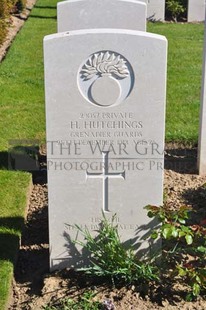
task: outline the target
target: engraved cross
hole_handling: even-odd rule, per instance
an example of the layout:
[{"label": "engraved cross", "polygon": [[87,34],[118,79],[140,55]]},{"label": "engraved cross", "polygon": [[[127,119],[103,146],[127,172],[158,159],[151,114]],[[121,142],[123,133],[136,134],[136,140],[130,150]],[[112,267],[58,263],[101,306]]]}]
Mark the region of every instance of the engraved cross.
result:
[{"label": "engraved cross", "polygon": [[109,152],[104,152],[103,150],[102,154],[103,158],[103,171],[99,173],[94,173],[86,171],[86,178],[101,178],[103,181],[103,211],[105,212],[109,212],[108,195],[109,190],[108,185],[109,178],[120,178],[125,179],[125,171],[121,172],[113,172],[113,173],[108,171],[108,158]]}]

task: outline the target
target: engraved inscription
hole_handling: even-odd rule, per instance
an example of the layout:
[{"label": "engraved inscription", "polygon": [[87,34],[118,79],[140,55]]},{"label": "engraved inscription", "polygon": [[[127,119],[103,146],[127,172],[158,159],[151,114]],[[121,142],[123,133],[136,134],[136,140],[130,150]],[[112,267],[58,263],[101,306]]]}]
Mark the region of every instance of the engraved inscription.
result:
[{"label": "engraved inscription", "polygon": [[93,173],[86,171],[86,178],[101,178],[103,181],[103,211],[105,212],[109,212],[108,193],[108,182],[109,178],[120,178],[125,179],[125,171],[119,172],[114,172],[112,173],[108,171],[108,156],[109,152],[102,152],[103,158],[103,169],[102,173]]},{"label": "engraved inscription", "polygon": [[89,58],[87,62],[83,67],[81,72],[80,73],[82,74],[82,78],[85,80],[91,79],[94,75],[98,74],[102,76],[103,75],[105,74],[114,75],[121,78],[125,78],[129,75],[129,71],[126,63],[128,63],[119,55],[115,55],[115,53],[111,53],[107,51],[107,52],[96,53]]},{"label": "engraved inscription", "polygon": [[[69,131],[68,138],[74,138],[81,144],[96,144],[98,138],[98,143],[108,144],[108,140],[110,145],[113,141],[118,144],[121,142],[128,144],[128,138],[134,138],[143,139],[143,123],[134,113],[130,112],[122,112],[118,113],[112,112],[92,112],[88,113],[79,113],[79,120],[71,120],[68,124]],[[85,140],[85,139],[89,138],[89,142]],[[116,138],[120,138],[122,140],[116,140]],[[81,140],[77,140],[80,138]]]},{"label": "engraved inscription", "polygon": [[126,99],[132,90],[134,82],[134,76],[132,68],[128,61],[121,55],[115,52],[109,51],[100,51],[89,56],[89,57],[80,67],[78,74],[78,85],[80,92],[85,99],[91,103],[96,105],[100,107],[107,107],[119,104]]}]

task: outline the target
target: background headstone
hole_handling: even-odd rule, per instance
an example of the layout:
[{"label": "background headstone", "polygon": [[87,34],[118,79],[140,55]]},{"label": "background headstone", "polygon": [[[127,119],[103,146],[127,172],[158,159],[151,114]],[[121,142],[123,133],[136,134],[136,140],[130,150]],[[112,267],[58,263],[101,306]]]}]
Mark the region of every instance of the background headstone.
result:
[{"label": "background headstone", "polygon": [[144,207],[149,204],[156,205],[162,205],[163,187],[164,137],[165,117],[166,67],[167,40],[162,36],[137,31],[104,29],[73,31],[47,36],[44,41],[45,81],[46,103],[49,206],[50,256],[51,270],[67,267],[82,266],[81,248],[75,247],[71,240],[75,239],[77,231],[73,225],[77,224],[82,228],[86,227],[95,233],[102,217],[102,212],[110,219],[116,212],[117,216],[116,220],[122,240],[133,244],[135,250],[140,246],[147,251],[151,250],[143,237],[156,223],[147,217],[147,213]]},{"label": "background headstone", "polygon": [[198,152],[198,170],[200,175],[202,175],[206,174],[206,22],[205,20],[204,40],[203,61],[202,81],[201,98],[200,119],[199,131]]},{"label": "background headstone", "polygon": [[188,22],[203,21],[205,20],[205,0],[188,0],[188,9],[187,20]]},{"label": "background headstone", "polygon": [[140,0],[138,1],[142,1],[147,4],[147,18],[150,20],[160,21],[164,21],[165,17],[165,0]]},{"label": "background headstone", "polygon": [[82,29],[110,28],[125,29],[130,29],[135,30],[146,31],[146,5],[142,2],[131,0],[71,0],[67,1],[59,2],[57,8],[57,14],[58,32],[62,32],[66,31]]}]

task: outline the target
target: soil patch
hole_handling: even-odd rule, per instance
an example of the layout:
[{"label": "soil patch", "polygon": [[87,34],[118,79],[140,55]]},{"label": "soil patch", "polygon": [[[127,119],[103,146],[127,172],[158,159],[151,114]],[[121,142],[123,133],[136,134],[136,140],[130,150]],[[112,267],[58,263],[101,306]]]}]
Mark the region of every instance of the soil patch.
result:
[{"label": "soil patch", "polygon": [[[49,273],[49,256],[48,233],[48,207],[47,198],[46,171],[45,167],[46,157],[45,153],[40,155],[41,170],[34,177],[34,186],[30,201],[30,205],[23,235],[14,277],[12,301],[9,309],[41,309],[50,302],[54,303],[63,297],[68,297],[75,298],[81,295],[84,291],[90,288],[95,289],[99,301],[111,300],[114,305],[116,310],[135,309],[151,309],[155,310],[160,309],[182,309],[201,310],[206,309],[206,302],[202,297],[194,302],[185,302],[184,299],[187,288],[177,283],[172,287],[166,284],[162,287],[161,292],[154,287],[151,288],[148,296],[138,293],[139,288],[133,287],[127,288],[114,288],[98,284],[94,278],[94,283],[89,282],[84,278],[70,270],[64,270],[60,272],[53,273]],[[206,217],[205,200],[206,202],[206,189],[204,185],[206,182],[206,177],[195,175],[197,148],[174,145],[168,145],[165,156],[165,166],[171,169],[165,169],[165,192],[167,196],[167,202],[176,208],[184,204],[190,206],[194,209],[198,209],[198,214],[201,219]]]}]

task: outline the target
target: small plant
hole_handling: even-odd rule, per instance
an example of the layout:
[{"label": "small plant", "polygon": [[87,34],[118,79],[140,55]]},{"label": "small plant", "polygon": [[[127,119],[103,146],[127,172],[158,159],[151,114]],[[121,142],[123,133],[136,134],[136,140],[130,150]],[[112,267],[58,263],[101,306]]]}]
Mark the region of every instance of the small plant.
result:
[{"label": "small plant", "polygon": [[22,12],[25,7],[26,3],[26,0],[17,0],[19,1],[15,1],[15,6],[18,12]]},{"label": "small plant", "polygon": [[12,3],[11,1],[1,0],[0,1],[0,46],[4,41],[8,31],[7,30],[9,24],[9,20],[8,18],[10,11]]},{"label": "small plant", "polygon": [[1,45],[4,41],[7,34],[7,24],[5,20],[0,18],[0,47]]},{"label": "small plant", "polygon": [[13,12],[17,9],[19,12],[22,11],[25,5],[25,0],[0,0],[0,46],[4,41],[8,31],[7,30],[8,27],[11,22],[9,16],[10,16],[11,12]]},{"label": "small plant", "polygon": [[53,306],[50,306],[48,305],[44,307],[44,310],[96,310],[103,309],[107,310],[107,308],[103,308],[103,304],[99,302],[94,300],[95,295],[93,292],[89,291],[87,292],[85,292],[77,301],[73,299],[69,298],[67,298],[62,300],[61,299],[59,303]]},{"label": "small plant", "polygon": [[177,18],[178,18],[180,14],[184,13],[185,9],[181,3],[179,2],[181,1],[175,0],[167,0],[166,3],[166,9],[171,15],[172,19],[176,22],[177,22]]},{"label": "small plant", "polygon": [[77,224],[76,226],[78,230],[82,233],[85,239],[85,242],[75,241],[77,243],[88,250],[91,254],[91,261],[92,267],[82,268],[81,267],[80,271],[84,271],[88,274],[95,276],[102,277],[106,277],[111,279],[114,285],[117,280],[119,284],[120,283],[128,285],[134,283],[147,283],[152,280],[158,280],[157,269],[151,264],[138,260],[132,247],[126,249],[121,242],[118,232],[118,226],[114,223],[116,215],[112,217],[111,221],[107,220],[103,213],[103,218],[99,227],[97,237],[92,236],[88,229],[81,229]]},{"label": "small plant", "polygon": [[174,268],[171,276],[182,279],[185,284],[189,284],[192,290],[187,296],[187,300],[191,300],[199,295],[202,291],[206,291],[206,220],[201,221],[198,225],[192,225],[188,223],[189,219],[190,208],[183,206],[178,210],[170,210],[167,206],[161,207],[151,206],[147,206],[148,214],[149,217],[158,217],[162,224],[161,228],[157,231],[152,231],[152,236],[154,239],[160,236],[165,241],[164,252],[167,264],[166,270],[168,270],[168,262]]}]

